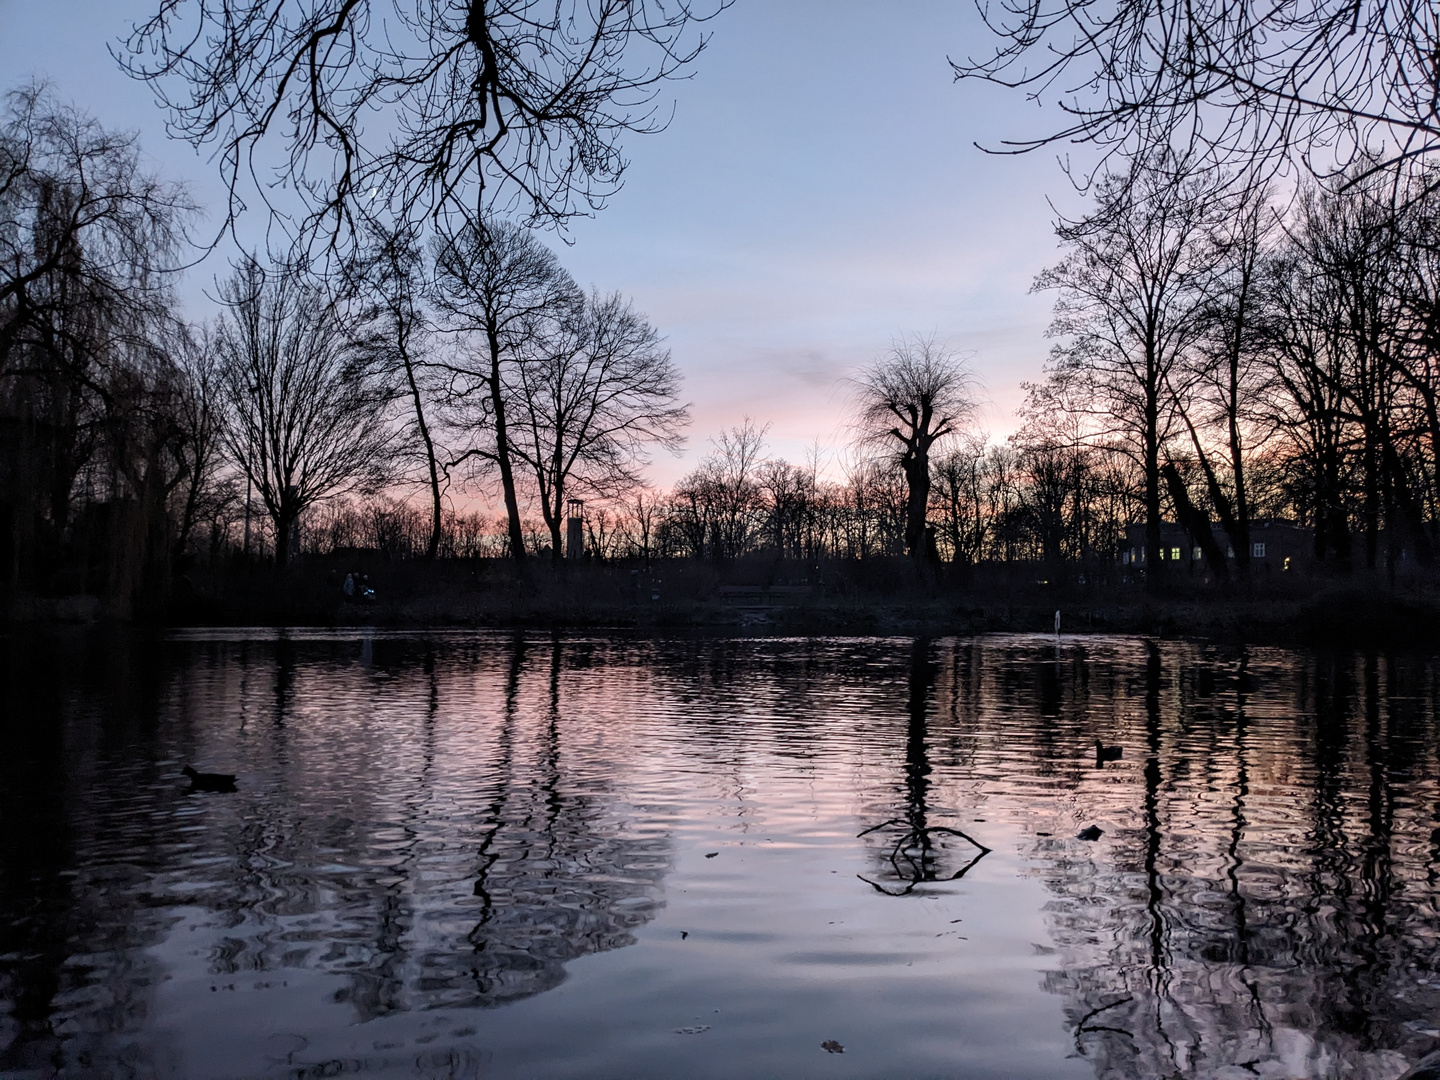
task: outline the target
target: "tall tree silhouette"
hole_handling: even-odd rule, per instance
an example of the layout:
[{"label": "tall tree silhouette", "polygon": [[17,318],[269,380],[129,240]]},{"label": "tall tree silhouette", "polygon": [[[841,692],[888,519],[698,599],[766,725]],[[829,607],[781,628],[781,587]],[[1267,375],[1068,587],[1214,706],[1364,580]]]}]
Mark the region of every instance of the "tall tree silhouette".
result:
[{"label": "tall tree silhouette", "polygon": [[584,494],[616,497],[637,487],[647,448],[655,444],[677,452],[681,444],[680,428],[688,419],[687,409],[678,403],[680,375],[654,327],[620,295],[592,295],[570,307],[552,335],[532,339],[528,361],[514,366],[507,384],[512,452],[529,467],[539,492],[542,516],[551,538],[552,560],[558,564],[564,555],[561,533],[568,498]]},{"label": "tall tree silhouette", "polygon": [[1146,525],[1147,580],[1153,587],[1161,576],[1162,453],[1172,426],[1171,379],[1201,331],[1203,244],[1214,207],[1200,182],[1190,178],[1184,163],[1169,157],[1136,165],[1130,173],[1108,175],[1097,184],[1095,211],[1079,221],[1062,222],[1056,230],[1067,251],[1063,260],[1037,277],[1035,288],[1058,292],[1051,335],[1063,339],[1052,352],[1051,373],[1075,385],[1074,396],[1103,417],[1139,466],[1143,478]]},{"label": "tall tree silhouette", "polygon": [[553,333],[554,322],[571,314],[583,296],[553,254],[527,230],[510,222],[492,220],[464,227],[454,237],[438,237],[434,243],[435,279],[434,303],[446,318],[446,328],[463,335],[448,366],[452,379],[452,400],[466,410],[467,426],[483,440],[464,453],[491,462],[500,474],[511,554],[519,562],[526,556],[516,482],[509,414],[509,388],[517,377],[512,369],[524,362],[537,340]]},{"label": "tall tree silhouette", "polygon": [[974,412],[973,379],[962,357],[932,338],[913,338],[898,341],[885,356],[873,363],[858,376],[855,383],[859,428],[864,438],[894,453],[907,485],[905,548],[912,557],[924,559],[929,553],[927,523],[931,485],[930,454],[942,439],[957,435]]},{"label": "tall tree silhouette", "polygon": [[275,561],[283,566],[293,554],[293,531],[302,512],[319,501],[355,491],[374,491],[386,481],[393,433],[387,421],[392,392],[347,335],[341,311],[318,282],[308,279],[302,267],[284,264],[272,273],[253,258],[246,258],[221,286],[220,297],[227,309],[214,335],[221,385],[231,419],[224,435],[229,455],[256,488],[275,529]]}]

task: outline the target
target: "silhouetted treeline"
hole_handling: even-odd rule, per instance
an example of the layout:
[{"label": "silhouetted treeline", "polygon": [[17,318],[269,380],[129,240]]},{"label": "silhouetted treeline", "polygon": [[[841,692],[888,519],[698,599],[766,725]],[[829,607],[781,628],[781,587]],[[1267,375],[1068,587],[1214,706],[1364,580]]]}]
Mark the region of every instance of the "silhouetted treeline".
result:
[{"label": "silhouetted treeline", "polygon": [[[904,343],[858,379],[855,444],[835,460],[793,464],[767,454],[763,429],[749,420],[714,439],[710,453],[669,492],[614,489],[584,512],[590,555],[727,559],[759,551],[801,560],[912,554],[965,564],[1037,561],[1070,573],[1156,580],[1177,569],[1161,536],[1185,533],[1186,572],[1220,580],[1251,577],[1256,523],[1286,522],[1310,537],[1293,570],[1330,574],[1433,564],[1440,508],[1440,375],[1436,366],[1436,327],[1440,325],[1440,205],[1427,172],[1402,185],[1391,174],[1359,170],[1279,195],[1192,168],[1177,155],[1162,155],[1097,183],[1093,213],[1058,225],[1063,257],[1036,284],[1057,294],[1053,352],[1043,381],[1030,385],[1018,432],[999,443],[974,429],[959,366],[941,398],[910,385],[877,397],[877,380],[896,380],[932,343]],[[923,470],[917,477],[905,418],[936,401]],[[538,528],[521,524],[529,545],[548,546]],[[483,521],[460,527],[455,535],[487,536]],[[1130,527],[1144,527],[1139,544],[1125,537]]]},{"label": "silhouetted treeline", "polygon": [[[1264,188],[1236,184],[1169,153],[1135,162],[1127,173],[1100,178],[1093,213],[1057,228],[1065,254],[1036,284],[1056,293],[1055,346],[1044,383],[1030,387],[1024,427],[1013,442],[1045,457],[1115,452],[1126,460],[1145,533],[1142,558],[1151,575],[1162,567],[1161,520],[1175,520],[1207,555],[1215,577],[1249,576],[1254,521],[1282,517],[1311,532],[1313,564],[1331,571],[1433,563],[1440,464],[1435,353],[1438,200],[1429,171],[1402,183],[1392,174],[1355,169],[1327,183],[1307,183],[1280,201]],[[1090,501],[1073,481],[1070,518],[1087,520]]]},{"label": "silhouetted treeline", "polygon": [[1158,583],[1179,571],[1217,581],[1249,578],[1257,523],[1287,522],[1311,537],[1299,573],[1430,567],[1440,535],[1440,198],[1426,169],[1399,183],[1392,172],[1361,168],[1280,194],[1160,153],[1097,180],[1092,213],[1057,225],[1062,257],[1035,284],[1056,294],[1052,357],[1008,440],[991,440],[974,424],[976,392],[965,358],[932,339],[901,339],[850,383],[850,445],[793,463],[770,454],[764,426],[749,419],[714,438],[697,466],[665,492],[646,486],[645,471],[657,448],[678,451],[689,416],[678,371],[658,330],[622,296],[581,288],[531,229],[486,215],[458,226],[366,223],[356,246],[325,261],[246,254],[215,281],[213,318],[189,324],[172,292],[192,208],[182,190],[144,171],[135,145],[34,88],[10,94],[0,131],[0,256],[0,564],[7,596],[95,594],[120,615],[190,585],[194,567],[366,549],[392,557],[552,559],[574,554],[573,519],[587,558],[732,560],[759,552],[802,563],[895,556],[962,565],[1042,563],[1047,577]]}]

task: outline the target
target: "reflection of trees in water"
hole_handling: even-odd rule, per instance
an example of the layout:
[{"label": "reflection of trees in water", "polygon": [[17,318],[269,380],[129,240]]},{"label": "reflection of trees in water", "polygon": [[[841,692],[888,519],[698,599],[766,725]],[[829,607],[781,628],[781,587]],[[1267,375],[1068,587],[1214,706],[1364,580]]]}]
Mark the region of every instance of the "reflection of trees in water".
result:
[{"label": "reflection of trees in water", "polygon": [[[293,964],[344,973],[351,984],[346,994],[361,1020],[401,1009],[496,1005],[555,987],[564,979],[564,963],[581,956],[631,944],[633,929],[653,917],[669,856],[665,839],[630,835],[620,820],[609,780],[582,754],[567,754],[563,679],[567,647],[556,639],[548,650],[543,693],[535,693],[537,650],[518,634],[501,649],[437,660],[431,645],[418,665],[424,681],[423,730],[399,739],[377,730],[376,744],[347,756],[332,745],[329,756],[355,785],[314,807],[294,792],[284,802],[298,818],[281,830],[281,850],[276,851],[274,821],[253,824],[254,854],[302,867],[324,859],[295,856],[295,848],[338,851],[374,868],[369,873],[307,876],[267,869],[238,906],[260,923],[245,936],[255,955],[236,959],[263,971]],[[472,726],[467,739],[446,741],[445,715],[477,708],[467,686],[478,674],[502,691],[487,722]],[[407,643],[376,641],[369,652],[379,680],[411,679],[417,665]],[[306,916],[328,911],[336,914],[318,946]],[[286,918],[274,931],[264,925],[269,911]],[[366,773],[382,772],[382,783],[367,790]]]},{"label": "reflection of trees in water", "polygon": [[931,639],[918,638],[912,643],[907,688],[903,807],[901,815],[864,830],[859,835],[879,840],[876,873],[860,878],[882,893],[894,896],[910,895],[919,885],[961,879],[991,850],[959,829],[930,822],[929,790],[932,770],[928,742],[931,695],[936,679],[936,664]]},{"label": "reflection of trees in water", "polygon": [[164,857],[164,839],[134,817],[134,791],[156,782],[154,718],[161,684],[150,641],[105,641],[77,634],[48,638],[13,637],[0,644],[0,1074],[15,1075],[83,1074],[99,1048],[119,1044],[131,1075],[148,1075],[165,1049],[127,1038],[145,1023],[150,989],[163,977],[159,964],[144,951],[164,933],[164,922],[138,886]]},{"label": "reflection of trees in water", "polygon": [[517,698],[526,649],[523,637],[517,635],[511,649],[498,763],[490,790],[473,892],[481,904],[478,922],[466,936],[474,951],[468,961],[469,1004],[495,1005],[550,989],[564,980],[564,964],[581,956],[633,944],[633,930],[651,919],[659,905],[659,884],[668,866],[668,843],[662,838],[637,839],[619,834],[608,821],[608,807],[591,795],[564,791],[560,735],[560,681],[564,648],[557,637],[549,649],[549,694],[544,720],[535,740],[535,759],[527,777],[517,768],[515,738]]},{"label": "reflection of trees in water", "polygon": [[[961,870],[976,849],[935,829],[957,824],[992,844],[1018,823],[1037,836],[1031,858],[1052,897],[1046,915],[1059,957],[1045,984],[1063,999],[1077,1047],[1101,1077],[1384,1076],[1430,1047],[1440,1005],[1440,801],[1434,665],[1260,651],[1227,655],[1186,643],[981,641],[919,643],[906,654],[889,642],[591,644],[518,639],[306,643],[197,646],[190,666],[154,677],[113,667],[86,700],[115,702],[98,725],[60,693],[57,666],[34,665],[45,691],[21,700],[25,664],[1,670],[4,712],[56,721],[8,726],[0,763],[0,814],[44,827],[0,832],[0,901],[23,918],[0,921],[0,986],[15,1039],[0,1069],[39,1068],[88,1044],[99,1062],[154,1043],[147,1013],[166,961],[208,943],[191,962],[222,986],[302,967],[337,974],[357,1018],[446,1004],[496,1005],[556,985],[571,958],[624,945],[655,908],[669,855],[666,840],[627,823],[625,755],[653,745],[739,778],[782,761],[787,775],[849,771],[844,792],[866,824],[890,821],[867,838],[882,887],[900,892]],[[169,780],[187,758],[214,767],[256,762],[237,796],[184,800]],[[1094,739],[1124,746],[1124,759],[1096,768]],[[1096,821],[1107,831],[1095,846],[1073,840],[1075,828]],[[980,891],[991,856],[968,879]],[[199,926],[171,929],[178,909]]]},{"label": "reflection of trees in water", "polygon": [[1433,667],[1387,661],[1320,658],[1296,673],[1271,669],[1266,677],[1299,683],[1299,717],[1292,703],[1252,702],[1249,657],[1217,662],[1186,647],[1149,645],[1127,740],[1144,754],[1130,785],[1085,792],[1089,812],[1121,822],[1110,849],[1080,849],[1070,840],[1040,841],[1044,881],[1055,894],[1048,921],[1062,961],[1045,985],[1065,997],[1078,1051],[1091,1060],[1099,1077],[1387,1077],[1440,1042],[1440,917],[1433,886],[1437,726],[1432,702]]},{"label": "reflection of trees in water", "polygon": [[[146,1072],[139,1034],[147,1028],[168,955],[189,964],[198,944],[209,944],[198,958],[219,993],[279,983],[287,969],[312,969],[344,976],[346,998],[360,1020],[403,1009],[500,1003],[555,986],[574,957],[629,944],[635,927],[653,916],[670,853],[664,836],[636,834],[614,792],[615,765],[571,717],[567,648],[556,641],[546,655],[520,640],[479,645],[378,640],[358,658],[354,641],[197,646],[188,664],[147,674],[143,697],[123,670],[63,701],[57,670],[7,653],[6,713],[32,723],[3,729],[0,860],[0,1069],[49,1068],[84,1051],[95,1070],[128,1060]],[[249,761],[238,795],[184,799],[171,777],[185,759],[223,765]]]}]

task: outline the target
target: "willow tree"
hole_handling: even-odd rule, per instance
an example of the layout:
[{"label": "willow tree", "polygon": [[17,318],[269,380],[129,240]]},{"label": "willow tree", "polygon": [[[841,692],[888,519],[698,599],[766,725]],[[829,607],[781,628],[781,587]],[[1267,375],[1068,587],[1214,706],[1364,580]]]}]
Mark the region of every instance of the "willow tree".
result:
[{"label": "willow tree", "polygon": [[896,342],[889,352],[862,371],[855,381],[857,420],[862,440],[887,447],[893,453],[906,481],[907,495],[904,538],[907,552],[914,558],[924,558],[931,553],[927,523],[931,486],[930,456],[937,443],[959,433],[975,412],[975,381],[963,357],[932,338],[913,337]]},{"label": "willow tree", "polygon": [[[0,585],[27,588],[50,574],[64,557],[76,514],[75,501],[86,489],[144,533],[156,531],[132,508],[163,506],[165,478],[157,464],[166,441],[168,365],[160,360],[175,311],[172,283],[194,207],[184,190],[147,171],[134,136],[108,131],[87,115],[56,100],[43,85],[28,85],[5,94],[0,107],[0,426],[7,432],[0,472]],[[131,567],[145,543],[123,542],[121,525],[112,521],[106,541],[117,554],[116,567]],[[106,482],[81,484],[87,472]]]}]

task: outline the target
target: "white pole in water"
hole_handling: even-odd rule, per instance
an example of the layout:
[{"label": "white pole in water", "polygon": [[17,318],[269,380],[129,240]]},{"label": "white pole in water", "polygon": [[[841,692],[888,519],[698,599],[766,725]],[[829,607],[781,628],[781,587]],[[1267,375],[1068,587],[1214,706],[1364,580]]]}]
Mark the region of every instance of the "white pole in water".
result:
[{"label": "white pole in water", "polygon": [[1057,608],[1054,618],[1054,632],[1058,638],[1060,632],[1061,618],[1061,613]]}]

